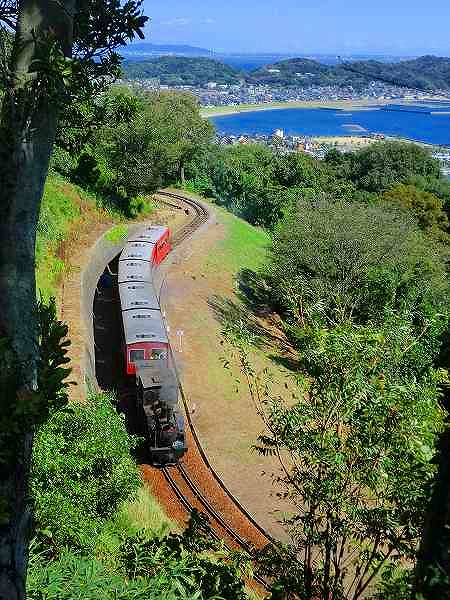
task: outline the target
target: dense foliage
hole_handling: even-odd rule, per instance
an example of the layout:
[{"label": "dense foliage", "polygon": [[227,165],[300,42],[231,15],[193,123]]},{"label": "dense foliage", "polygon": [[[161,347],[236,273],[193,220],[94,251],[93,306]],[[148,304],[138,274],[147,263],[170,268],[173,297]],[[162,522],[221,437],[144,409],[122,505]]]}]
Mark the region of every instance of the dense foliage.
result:
[{"label": "dense foliage", "polygon": [[334,66],[325,65],[313,60],[301,58],[295,58],[269,65],[250,74],[250,79],[258,83],[265,83],[274,85],[303,86],[315,85],[322,86],[333,85],[341,87],[348,86],[358,89],[365,87],[373,80],[395,85],[424,90],[448,90],[450,86],[450,59],[431,56],[424,56],[417,59],[392,63],[382,63],[374,60],[346,63]]},{"label": "dense foliage", "polygon": [[[396,142],[380,142],[351,154],[342,154],[332,149],[324,162],[302,153],[277,154],[262,146],[253,144],[242,144],[229,147],[207,147],[187,165],[186,174],[191,189],[212,197],[220,204],[225,206],[251,223],[272,229],[284,213],[300,200],[307,200],[325,196],[338,201],[379,203],[381,194],[386,194],[384,200],[411,209],[422,226],[429,226],[446,230],[446,217],[444,213],[450,200],[450,182],[441,174],[439,163],[431,157],[429,151],[415,144]],[[399,183],[408,186],[406,198],[404,188],[398,188]]]},{"label": "dense foliage", "polygon": [[343,67],[347,70],[355,73],[359,76],[365,76],[369,79],[376,79],[396,85],[423,90],[448,90],[450,87],[450,61],[448,58],[432,56],[421,56],[416,59],[401,61],[395,63],[389,64],[371,60],[354,63],[346,63]]},{"label": "dense foliage", "polygon": [[447,310],[448,284],[445,261],[447,254],[444,248],[421,234],[410,215],[387,205],[366,205],[358,203],[340,203],[327,200],[313,202],[301,202],[287,214],[276,230],[271,251],[271,260],[268,276],[273,289],[273,296],[286,318],[305,326],[311,320],[318,323],[329,324],[341,323],[349,319],[359,323],[382,323],[391,315],[407,311],[415,315],[416,327],[420,329],[428,315]]},{"label": "dense foliage", "polygon": [[217,543],[211,540],[207,526],[201,516],[193,514],[189,525],[182,534],[171,534],[161,537],[156,536],[146,537],[141,534],[124,537],[112,561],[110,556],[103,560],[92,556],[80,556],[71,551],[65,550],[60,557],[49,561],[48,551],[33,548],[28,585],[28,597],[32,600],[71,600],[75,598],[111,600],[225,600],[246,600],[248,596],[245,591],[243,577],[249,573],[248,557],[237,553],[229,554],[221,551]]},{"label": "dense foliage", "polygon": [[[228,328],[227,333],[238,344],[240,361],[266,429],[255,448],[262,454],[278,456],[282,469],[274,479],[293,511],[284,518],[292,543],[266,549],[259,557],[261,572],[276,578],[274,598],[356,600],[377,588],[377,598],[414,597],[412,571],[402,568],[415,563],[436,470],[439,437],[446,429],[442,388],[448,384],[448,373],[436,367],[449,320],[447,218],[449,185],[440,174],[439,167],[426,150],[408,143],[377,143],[352,155],[329,154],[324,162],[296,154],[281,156],[250,146],[220,150],[214,169],[209,169],[212,192],[235,211],[274,230],[268,260],[263,272],[253,278],[259,306],[278,312],[297,359],[292,362],[299,390],[292,396],[282,398],[272,393],[270,379],[265,373],[257,374],[247,360],[241,329]],[[263,176],[280,187],[274,205],[250,203],[244,183],[254,186]],[[234,202],[223,193],[229,188],[234,185]]]},{"label": "dense foliage", "polygon": [[[124,510],[124,503],[135,497],[142,482],[131,453],[136,441],[128,435],[123,417],[118,414],[110,396],[100,395],[90,398],[86,404],[72,404],[54,412],[38,432],[33,452],[32,491],[35,506],[36,536],[32,546],[28,583],[28,596],[35,600],[68,600],[74,598],[139,599],[208,600],[219,596],[225,600],[246,600],[244,577],[249,571],[249,561],[246,555],[225,552],[222,546],[211,537],[208,524],[202,516],[194,514],[184,533],[157,533],[162,528],[137,530]],[[141,502],[138,509],[142,515],[145,511]]]},{"label": "dense foliage", "polygon": [[92,102],[73,104],[71,111],[67,111],[64,125],[59,134],[52,163],[55,170],[98,195],[102,202],[121,211],[127,216],[135,216],[146,209],[145,195],[152,193],[162,186],[184,179],[184,166],[212,142],[213,129],[209,122],[201,118],[197,102],[191,95],[180,92],[166,92],[135,95],[128,89],[117,87]]},{"label": "dense foliage", "polygon": [[93,397],[84,405],[72,405],[53,414],[37,433],[33,454],[32,477],[32,494],[35,500],[35,515],[38,531],[49,538],[55,548],[60,550],[67,545],[73,548],[88,549],[94,544],[104,519],[112,515],[122,501],[126,500],[139,487],[140,479],[130,453],[134,443],[125,430],[123,419],[115,410],[108,396]]},{"label": "dense foliage", "polygon": [[123,65],[124,77],[130,80],[143,79],[156,79],[161,85],[180,86],[184,85],[197,86],[203,86],[210,82],[214,82],[218,84],[238,84],[243,76],[233,68],[221,62],[208,58],[193,58],[177,56],[164,56],[156,59],[141,61],[126,61]]}]

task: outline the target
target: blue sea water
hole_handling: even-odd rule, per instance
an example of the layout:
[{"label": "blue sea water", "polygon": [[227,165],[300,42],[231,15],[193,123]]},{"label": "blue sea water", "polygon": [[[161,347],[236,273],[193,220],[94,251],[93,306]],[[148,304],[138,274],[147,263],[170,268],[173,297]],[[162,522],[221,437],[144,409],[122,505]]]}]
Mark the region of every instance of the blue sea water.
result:
[{"label": "blue sea water", "polygon": [[367,135],[369,132],[404,138],[450,147],[450,104],[438,103],[436,104],[422,104],[415,106],[388,105],[382,108],[371,108],[357,111],[321,109],[281,109],[249,112],[210,118],[219,133],[234,135],[270,135],[277,129],[283,129],[286,135],[317,136]]}]

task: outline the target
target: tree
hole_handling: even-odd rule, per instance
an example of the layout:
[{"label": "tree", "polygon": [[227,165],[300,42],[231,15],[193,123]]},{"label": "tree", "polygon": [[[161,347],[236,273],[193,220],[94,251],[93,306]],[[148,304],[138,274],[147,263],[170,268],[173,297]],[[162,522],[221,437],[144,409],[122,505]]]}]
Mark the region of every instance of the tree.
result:
[{"label": "tree", "polygon": [[406,183],[412,178],[417,176],[427,178],[439,179],[441,175],[439,162],[431,157],[429,151],[416,144],[393,141],[391,142],[377,142],[349,156],[338,158],[335,152],[331,153],[326,160],[331,164],[343,167],[343,174],[347,173],[358,188],[371,192],[380,193],[399,183]]},{"label": "tree", "polygon": [[147,19],[141,15],[140,0],[131,0],[122,5],[119,0],[64,0],[58,3],[47,0],[21,0],[0,3],[0,22],[11,31],[14,38],[10,55],[2,57],[2,86],[4,90],[0,120],[0,188],[2,196],[0,206],[0,294],[3,302],[0,316],[0,337],[8,341],[17,375],[7,390],[3,389],[3,414],[15,414],[20,424],[10,461],[2,465],[0,483],[2,502],[0,537],[0,596],[10,599],[23,598],[26,569],[26,552],[30,521],[30,511],[27,499],[27,487],[34,420],[32,406],[38,383],[37,374],[38,358],[35,276],[35,237],[41,199],[60,112],[73,96],[93,93],[106,84],[107,78],[118,74],[119,58],[114,50],[136,35],[142,36],[142,27]]},{"label": "tree", "polygon": [[415,308],[418,315],[426,316],[431,308],[444,309],[447,301],[448,287],[445,265],[446,251],[418,231],[412,219],[403,211],[383,206],[354,203],[350,204],[321,199],[317,201],[299,203],[289,212],[276,230],[271,251],[271,262],[267,271],[272,287],[272,297],[288,320],[306,325],[312,319],[328,324],[338,323],[350,319],[363,324],[369,321],[380,323],[392,311],[402,311],[406,306]]},{"label": "tree", "polygon": [[111,121],[101,130],[98,140],[92,143],[92,149],[105,171],[105,181],[98,184],[107,190],[109,185],[117,196],[124,195],[126,200],[141,192],[152,192],[162,185],[184,178],[185,165],[212,140],[213,130],[209,122],[201,118],[196,100],[188,94],[177,92],[148,93],[138,98],[139,108],[133,118],[125,122]]},{"label": "tree", "polygon": [[358,600],[379,576],[401,561],[414,561],[424,519],[425,506],[436,467],[433,463],[438,435],[444,430],[445,415],[439,403],[441,374],[417,360],[415,345],[420,339],[413,327],[414,315],[396,315],[382,326],[358,326],[350,322],[325,327],[320,323],[312,323],[306,328],[298,324],[296,347],[299,351],[301,368],[296,375],[300,387],[295,395],[284,399],[273,395],[268,376],[257,374],[247,360],[245,347],[240,346],[241,364],[265,428],[255,448],[259,453],[278,457],[282,475],[274,477],[282,498],[290,503],[292,508],[283,520],[292,541],[288,547],[270,547],[259,555],[263,574],[276,578],[273,597],[282,600],[302,599]]},{"label": "tree", "polygon": [[403,207],[409,210],[413,213],[417,220],[422,230],[435,232],[439,230],[446,231],[448,227],[448,218],[443,209],[443,202],[430,192],[424,191],[412,185],[399,184],[382,193],[381,200],[386,203]]}]

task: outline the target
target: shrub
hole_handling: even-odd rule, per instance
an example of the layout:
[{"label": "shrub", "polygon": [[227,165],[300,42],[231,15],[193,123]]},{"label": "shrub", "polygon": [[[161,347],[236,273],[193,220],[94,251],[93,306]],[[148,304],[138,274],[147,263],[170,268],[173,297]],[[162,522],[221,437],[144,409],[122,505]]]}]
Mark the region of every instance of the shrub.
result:
[{"label": "shrub", "polygon": [[57,146],[54,146],[50,164],[50,168],[62,175],[68,178],[72,177],[72,174],[76,168],[77,162],[70,153],[66,150]]},{"label": "shrub", "polygon": [[142,195],[138,195],[130,200],[129,207],[129,211],[130,217],[135,218],[139,216],[149,216],[154,210],[154,206],[151,200],[147,197]]},{"label": "shrub", "polygon": [[123,419],[114,409],[112,396],[106,394],[90,398],[85,405],[72,405],[53,414],[37,433],[33,452],[31,488],[35,504],[35,513],[38,533],[52,540],[52,544],[59,550],[66,544],[75,548],[92,549],[104,520],[114,514],[120,504],[134,494],[140,485],[140,477],[130,453],[136,441],[128,435]]}]

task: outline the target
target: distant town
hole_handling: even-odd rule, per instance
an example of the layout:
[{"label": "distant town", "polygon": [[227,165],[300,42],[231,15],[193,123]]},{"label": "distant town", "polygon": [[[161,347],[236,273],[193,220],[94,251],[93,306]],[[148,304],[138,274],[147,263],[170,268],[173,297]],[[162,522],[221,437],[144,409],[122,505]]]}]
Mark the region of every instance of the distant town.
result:
[{"label": "distant town", "polygon": [[[245,83],[237,84],[222,84],[212,81],[201,87],[186,85],[175,86],[163,85],[156,79],[139,79],[132,81],[133,85],[145,91],[155,91],[172,89],[190,92],[196,97],[202,107],[231,107],[246,104],[260,104],[276,102],[358,100],[385,100],[389,101],[407,98],[415,100],[426,99],[430,94],[426,92],[374,81],[361,90],[357,90],[352,87],[330,86],[316,86],[312,85],[295,87],[264,85],[257,85]],[[450,98],[448,92],[436,91],[436,95]]]}]

